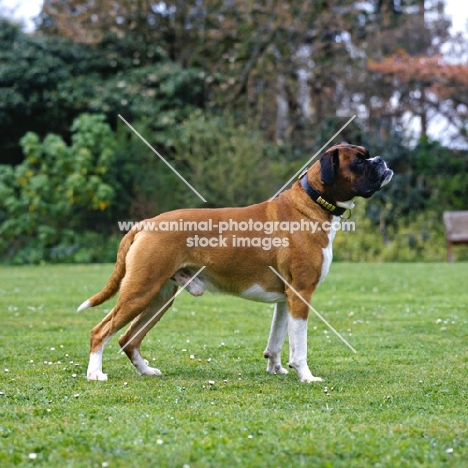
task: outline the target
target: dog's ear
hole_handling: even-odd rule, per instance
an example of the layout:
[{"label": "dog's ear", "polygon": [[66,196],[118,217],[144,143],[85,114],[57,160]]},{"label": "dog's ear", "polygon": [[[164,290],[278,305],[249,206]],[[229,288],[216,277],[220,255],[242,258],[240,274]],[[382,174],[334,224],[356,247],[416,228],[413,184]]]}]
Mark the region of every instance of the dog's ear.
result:
[{"label": "dog's ear", "polygon": [[339,160],[338,149],[327,152],[323,154],[320,160],[321,170],[321,179],[324,184],[329,186],[333,184],[335,180],[338,170]]}]

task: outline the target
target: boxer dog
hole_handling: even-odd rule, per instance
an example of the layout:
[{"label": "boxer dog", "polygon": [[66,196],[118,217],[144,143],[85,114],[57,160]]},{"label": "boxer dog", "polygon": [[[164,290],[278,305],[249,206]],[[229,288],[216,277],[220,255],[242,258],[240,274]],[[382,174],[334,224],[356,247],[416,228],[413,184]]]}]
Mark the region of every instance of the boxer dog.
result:
[{"label": "boxer dog", "polygon": [[[183,209],[165,213],[135,225],[123,238],[118,250],[115,268],[104,288],[81,305],[78,311],[101,304],[120,290],[116,305],[109,313],[91,332],[89,365],[87,372],[87,380],[107,380],[107,375],[102,372],[102,356],[105,345],[112,336],[132,321],[131,325],[118,341],[120,345],[141,375],[161,375],[160,370],[149,366],[140,353],[141,342],[148,332],[171,306],[179,286],[184,286],[192,295],[201,295],[205,290],[229,294],[256,301],[276,304],[264,357],[268,359],[267,372],[274,374],[287,374],[280,357],[287,331],[290,345],[289,366],[297,371],[300,381],[306,382],[321,381],[319,377],[313,376],[307,364],[307,323],[311,296],[328,272],[332,257],[332,242],[336,232],[329,226],[353,206],[354,197],[369,198],[391,180],[393,173],[379,155],[371,158],[366,148],[342,142],[328,149],[291,187],[272,200],[242,208],[200,209]],[[310,222],[319,227],[313,231],[308,229],[292,230],[289,226],[306,227]],[[190,231],[175,229],[183,225],[190,226]],[[259,232],[258,226],[268,226],[269,230]],[[175,230],[166,230],[170,226]]]}]

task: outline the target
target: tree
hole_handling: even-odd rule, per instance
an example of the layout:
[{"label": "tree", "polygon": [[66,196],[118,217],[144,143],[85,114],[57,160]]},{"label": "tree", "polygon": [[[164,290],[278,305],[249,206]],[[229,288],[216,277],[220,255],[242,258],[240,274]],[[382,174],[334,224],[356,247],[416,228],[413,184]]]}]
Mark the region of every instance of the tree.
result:
[{"label": "tree", "polygon": [[421,117],[421,133],[423,137],[427,137],[428,119],[428,114],[431,109],[433,114],[441,114],[453,125],[458,129],[458,135],[468,143],[468,66],[464,64],[450,64],[442,55],[428,56],[412,56],[402,51],[391,56],[386,57],[379,61],[371,60],[368,65],[370,71],[381,75],[381,81],[390,85],[395,90],[399,90],[400,100],[400,113],[409,111]]},{"label": "tree", "polygon": [[61,134],[68,142],[70,125],[77,116],[84,112],[105,113],[114,129],[117,122],[117,114],[121,113],[128,119],[152,119],[154,132],[163,140],[162,135],[165,129],[188,116],[194,109],[202,107],[204,100],[203,78],[198,69],[184,68],[168,59],[157,45],[145,46],[146,54],[151,57],[151,62],[139,63],[141,53],[136,45],[128,41],[109,36],[104,41],[92,46],[71,41],[67,39],[23,34],[17,26],[0,19],[0,162],[17,164],[23,158],[18,141],[28,131],[32,131],[43,137],[50,132]]},{"label": "tree", "polygon": [[[388,116],[380,103],[390,101],[394,89],[383,82],[367,65],[367,59],[375,60],[392,54],[397,50],[405,50],[412,56],[436,52],[433,39],[436,34],[440,42],[447,37],[448,23],[440,12],[436,20],[429,20],[425,10],[439,8],[421,0],[408,0],[404,3],[394,0],[370,1],[336,0],[285,2],[281,0],[250,0],[187,2],[176,0],[155,3],[144,1],[101,2],[46,0],[41,17],[41,30],[46,33],[69,37],[76,41],[101,43],[109,32],[134,43],[158,44],[171,59],[183,67],[195,67],[204,71],[204,108],[213,112],[229,109],[243,121],[248,120],[253,127],[262,130],[268,139],[279,143],[286,141],[300,152],[317,145],[323,131],[328,130],[327,119],[339,117],[343,118],[358,113],[365,127],[381,129],[390,125]],[[148,57],[143,53],[139,58],[143,63]]]}]

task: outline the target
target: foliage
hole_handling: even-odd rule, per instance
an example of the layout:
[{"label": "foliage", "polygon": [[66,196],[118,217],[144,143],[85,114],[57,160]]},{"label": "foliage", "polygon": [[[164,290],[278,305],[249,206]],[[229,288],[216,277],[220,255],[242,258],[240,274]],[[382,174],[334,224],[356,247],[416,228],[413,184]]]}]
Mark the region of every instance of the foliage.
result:
[{"label": "foliage", "polygon": [[[354,221],[355,231],[339,232],[336,237],[333,246],[335,261],[367,262],[371,261],[386,262],[436,262],[445,261],[447,257],[447,250],[445,240],[444,228],[441,216],[435,212],[427,210],[422,213],[415,213],[412,218],[397,218],[391,223],[375,223],[365,215],[365,207],[362,201],[358,201],[350,221]],[[468,261],[468,248],[461,246],[455,249],[455,256],[458,261]]]},{"label": "foliage", "polygon": [[[238,125],[231,116],[217,116],[195,111],[186,119],[165,133],[166,140],[155,146],[158,152],[171,166],[177,173],[173,172],[161,159],[146,146],[136,134],[123,125],[118,127],[116,136],[119,142],[116,152],[119,166],[123,168],[123,172],[132,176],[131,187],[132,198],[129,213],[131,219],[141,219],[151,217],[162,212],[184,207],[214,207],[241,206],[262,201],[272,196],[286,179],[297,170],[298,161],[291,162],[286,147],[282,148],[275,147],[264,140],[259,132],[252,131],[242,125]],[[143,122],[135,124],[136,130],[148,140],[152,137],[151,129]],[[208,203],[203,202],[180,178],[177,174],[181,175]]]},{"label": "foliage", "polygon": [[[3,260],[15,263],[27,263],[67,261],[82,262],[113,260],[119,234],[107,239],[108,234],[116,232],[117,220],[152,217],[161,212],[185,206],[239,206],[261,201],[274,194],[278,185],[293,169],[276,150],[265,144],[261,136],[236,125],[227,117],[206,117],[198,111],[170,133],[161,150],[174,168],[195,186],[209,201],[205,205],[123,122],[114,133],[101,115],[82,114],[72,125],[72,145],[67,145],[59,135],[48,134],[42,143],[36,133],[28,132],[21,141],[26,160],[14,167],[0,165],[0,232],[2,236],[2,247],[6,250]],[[136,124],[138,131],[144,134],[149,133],[144,124]]]},{"label": "foliage", "polygon": [[[302,150],[308,149],[318,143],[313,134],[325,118],[358,114],[372,131],[378,131],[382,123],[394,117],[393,125],[401,125],[405,109],[391,110],[391,98],[402,89],[381,79],[381,73],[367,66],[368,60],[379,60],[400,51],[411,56],[435,57],[448,39],[449,22],[443,15],[443,5],[439,2],[422,2],[418,0],[362,1],[349,0],[286,2],[279,0],[250,0],[187,2],[170,0],[154,5],[149,2],[134,2],[127,0],[116,3],[109,0],[98,2],[49,0],[45,3],[39,19],[40,30],[46,34],[69,37],[78,42],[99,43],[111,32],[134,42],[158,44],[168,57],[185,68],[195,67],[203,70],[205,75],[205,109],[227,109],[242,113],[244,121],[263,132],[271,141],[285,141]],[[420,109],[405,94],[402,101],[419,115]],[[456,112],[464,112],[462,107],[454,106]],[[450,104],[445,95],[444,105]]]},{"label": "foliage", "polygon": [[[19,187],[9,199],[26,211],[41,205],[56,233],[44,228],[31,243],[26,238],[38,233],[26,223],[12,222],[18,237],[13,241],[11,228],[3,245],[9,249],[4,257],[19,262],[81,258],[91,260],[103,259],[100,238],[115,232],[116,220],[146,218],[181,206],[239,206],[268,198],[355,113],[359,117],[339,137],[368,147],[372,155],[380,154],[396,172],[393,182],[367,202],[361,218],[374,238],[363,238],[351,249],[356,258],[383,259],[441,258],[443,247],[434,254],[426,245],[443,246],[442,212],[448,209],[467,209],[468,171],[467,152],[446,149],[425,135],[431,108],[443,113],[458,127],[461,140],[466,137],[466,114],[463,66],[439,62],[442,45],[447,41],[449,24],[442,14],[425,14],[437,5],[418,0],[374,2],[368,1],[295,2],[250,0],[189,2],[175,0],[157,3],[104,0],[100,2],[47,0],[39,19],[39,33],[28,35],[2,19],[0,25],[0,162],[17,165],[36,147],[49,154],[67,153],[73,147],[71,124],[82,113],[104,114],[114,132],[113,162],[103,180],[113,191],[112,202],[104,211],[88,206],[88,215],[73,217],[70,237],[58,224],[65,216],[64,199],[52,210],[47,173],[35,174],[35,200],[21,200]],[[209,202],[205,204],[117,117],[121,113]],[[421,119],[422,136],[415,147],[410,147],[403,118],[409,112]],[[15,179],[18,168],[2,166],[0,180]],[[37,140],[26,137],[25,155],[21,154],[20,138],[33,131]],[[5,202],[0,201],[2,226],[7,220]],[[37,215],[28,214],[38,227]]]},{"label": "foliage", "polygon": [[[160,148],[173,167],[208,200],[206,205],[122,122],[114,134],[101,116],[84,115],[73,124],[72,146],[67,146],[59,136],[50,134],[41,143],[37,135],[29,133],[22,139],[26,160],[16,167],[1,166],[0,189],[2,197],[0,217],[3,246],[7,251],[4,260],[20,263],[47,261],[90,261],[113,260],[120,233],[107,239],[108,233],[116,232],[117,220],[153,217],[161,212],[187,206],[242,206],[268,199],[303,161],[292,159],[286,146],[282,151],[267,144],[258,134],[238,125],[229,116],[211,116],[196,112],[167,134],[165,145]],[[335,251],[337,260],[369,261],[373,260],[384,261],[441,260],[445,258],[444,233],[441,219],[443,210],[464,209],[467,180],[466,157],[462,154],[457,157],[434,142],[423,142],[411,152],[395,137],[393,146],[376,140],[372,146],[389,162],[391,167],[400,169],[391,184],[367,202],[360,200],[352,218],[357,222],[357,232],[343,233],[337,237]],[[137,130],[145,135],[150,132],[144,124],[137,125]],[[457,258],[465,258],[464,249],[457,250]],[[355,134],[353,142],[367,136]]]},{"label": "foliage", "polygon": [[451,63],[441,55],[427,56],[412,56],[404,51],[399,51],[393,55],[379,60],[369,60],[368,67],[370,71],[381,75],[381,82],[389,84],[394,88],[398,90],[399,100],[404,100],[405,104],[399,103],[398,113],[411,111],[416,115],[421,115],[423,124],[422,135],[427,135],[428,114],[430,111],[445,116],[451,124],[457,127],[458,134],[466,144],[468,133],[468,94],[467,90],[468,78],[468,65],[459,63]]},{"label": "foliage", "polygon": [[[312,313],[309,320],[308,355],[312,372],[326,380],[321,383],[301,384],[292,369],[289,375],[267,375],[262,355],[268,335],[273,306],[209,293],[198,299],[183,293],[142,344],[142,355],[165,373],[162,377],[140,377],[126,357],[118,354],[117,336],[110,341],[104,353],[104,371],[110,373],[108,382],[86,382],[90,330],[113,304],[76,314],[75,307],[107,281],[112,265],[17,267],[0,268],[0,309],[2,313],[2,332],[0,392],[0,465],[43,468],[108,466],[118,468],[162,466],[170,468],[303,467],[417,467],[432,468],[465,466],[468,455],[468,409],[466,404],[467,320],[468,291],[462,285],[468,282],[467,264],[340,264],[333,264],[329,274],[312,298],[315,309],[358,351],[355,355]],[[285,345],[283,363],[289,354]]]},{"label": "foliage", "polygon": [[[37,134],[29,132],[20,140],[26,159],[16,167],[0,166],[0,220],[1,250],[5,252],[4,259],[17,263],[34,263],[42,261],[62,261],[66,260],[85,261],[100,260],[100,256],[78,254],[81,240],[88,238],[96,245],[102,238],[102,234],[108,233],[112,210],[119,187],[115,166],[115,136],[102,115],[90,115],[84,114],[75,120],[71,128],[73,142],[68,146],[59,135],[49,134],[42,142]],[[101,235],[86,234],[86,230],[101,232]]]},{"label": "foliage", "polygon": [[[128,208],[123,212],[120,219],[129,219],[138,220],[153,217],[162,212],[171,210],[186,206],[193,199],[192,192],[188,193],[184,184],[176,174],[168,168],[164,162],[145,144],[137,134],[130,129],[123,122],[119,122],[115,135],[117,140],[116,157],[116,164],[120,171],[120,177],[125,190],[120,193],[123,205]],[[149,124],[142,120],[136,122],[132,122],[132,126],[147,140],[158,139],[153,147],[177,170],[181,170],[174,161],[170,149],[165,145],[166,141],[160,142],[161,136],[154,134]]]},{"label": "foliage", "polygon": [[0,129],[0,162],[5,163],[19,163],[22,159],[18,141],[28,131],[33,131],[43,138],[47,133],[54,132],[69,140],[69,129],[72,122],[81,112],[104,113],[115,129],[118,114],[122,114],[129,121],[150,119],[158,142],[164,139],[164,130],[186,117],[195,109],[203,105],[203,76],[200,71],[192,68],[183,68],[175,62],[167,60],[163,52],[157,44],[143,46],[125,39],[109,36],[102,42],[93,46],[75,43],[67,39],[23,34],[18,27],[0,19]]},{"label": "foliage", "polygon": [[[233,118],[226,116],[208,116],[199,111],[193,114],[170,134],[167,144],[174,148],[176,162],[181,169],[181,173],[202,193],[211,207],[243,206],[264,201],[276,192],[278,184],[287,177],[288,171],[293,172],[293,166],[287,163],[278,150],[264,141],[259,133],[251,131],[244,125],[236,125]],[[196,200],[198,205],[207,206]]]}]

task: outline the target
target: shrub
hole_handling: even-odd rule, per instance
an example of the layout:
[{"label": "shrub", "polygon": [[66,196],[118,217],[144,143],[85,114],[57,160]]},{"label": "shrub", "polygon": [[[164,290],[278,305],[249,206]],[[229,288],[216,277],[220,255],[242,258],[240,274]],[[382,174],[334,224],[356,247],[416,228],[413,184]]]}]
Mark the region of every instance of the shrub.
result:
[{"label": "shrub", "polygon": [[[43,261],[76,261],[80,259],[80,252],[85,231],[109,232],[109,220],[118,184],[116,180],[114,166],[116,141],[112,131],[102,115],[83,114],[72,123],[72,145],[67,145],[60,136],[49,134],[41,141],[37,134],[29,132],[20,140],[26,159],[16,167],[0,166],[0,245],[3,252],[3,260],[15,263],[37,263]],[[100,260],[99,255],[84,255],[82,260]]]}]

